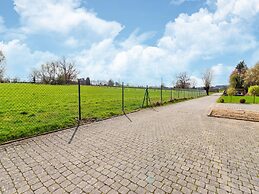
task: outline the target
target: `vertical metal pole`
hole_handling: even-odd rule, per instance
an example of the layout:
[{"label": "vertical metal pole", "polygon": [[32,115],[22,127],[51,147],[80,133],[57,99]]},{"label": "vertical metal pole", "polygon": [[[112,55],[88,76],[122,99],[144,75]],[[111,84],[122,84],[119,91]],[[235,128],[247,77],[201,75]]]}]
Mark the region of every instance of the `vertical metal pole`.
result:
[{"label": "vertical metal pole", "polygon": [[172,91],[173,91],[171,86],[171,95],[170,99],[172,102]]},{"label": "vertical metal pole", "polygon": [[78,114],[79,118],[78,117],[79,120],[77,121],[81,121],[81,92],[80,79],[78,79],[78,112],[79,116]]},{"label": "vertical metal pole", "polygon": [[177,89],[178,93],[178,100],[179,98],[179,89]]},{"label": "vertical metal pole", "polygon": [[122,82],[122,110],[123,114],[125,111],[124,98],[124,82]]},{"label": "vertical metal pole", "polygon": [[146,96],[147,94],[146,99],[146,107],[150,106],[148,104],[149,94],[149,90],[148,92],[149,88],[147,84],[146,89]]},{"label": "vertical metal pole", "polygon": [[163,87],[162,89],[163,85],[161,83],[161,89],[160,93],[161,99],[161,104],[163,104]]}]

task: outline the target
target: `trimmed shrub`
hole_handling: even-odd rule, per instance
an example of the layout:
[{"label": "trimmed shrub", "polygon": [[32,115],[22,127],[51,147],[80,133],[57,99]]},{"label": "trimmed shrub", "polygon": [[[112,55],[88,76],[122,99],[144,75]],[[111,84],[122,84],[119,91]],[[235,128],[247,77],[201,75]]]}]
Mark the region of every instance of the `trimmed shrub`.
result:
[{"label": "trimmed shrub", "polygon": [[219,101],[220,103],[224,103],[224,99],[222,97]]},{"label": "trimmed shrub", "polygon": [[240,101],[240,103],[244,104],[246,101],[245,99],[241,98]]},{"label": "trimmed shrub", "polygon": [[255,103],[255,97],[259,95],[259,86],[257,85],[253,86],[250,86],[248,90],[248,93],[253,96],[254,100],[253,98],[253,103]]},{"label": "trimmed shrub", "polygon": [[253,96],[255,95],[259,95],[259,86],[257,85],[253,86],[250,86],[248,90],[248,93]]}]

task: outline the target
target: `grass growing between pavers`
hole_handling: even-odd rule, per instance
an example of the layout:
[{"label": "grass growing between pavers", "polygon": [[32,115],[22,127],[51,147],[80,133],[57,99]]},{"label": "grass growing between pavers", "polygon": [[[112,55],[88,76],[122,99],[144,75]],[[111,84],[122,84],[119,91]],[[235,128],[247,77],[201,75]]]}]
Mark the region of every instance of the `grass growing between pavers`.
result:
[{"label": "grass growing between pavers", "polygon": [[[254,102],[254,97],[252,96],[231,96],[233,97],[229,96],[222,96],[216,101],[219,103],[220,103],[220,99],[224,99],[224,103],[240,103],[240,99],[244,99],[247,101],[244,103],[249,104],[253,104]],[[258,95],[255,99],[255,104],[259,104],[259,98]]]},{"label": "grass growing between pavers", "polygon": [[[78,112],[78,87],[74,85],[65,86],[55,85],[25,84],[0,84],[0,143],[20,138],[32,136],[63,128],[72,127],[77,124]],[[103,119],[122,114],[121,107],[121,88],[113,87],[81,86],[82,118],[87,121],[91,121],[99,119]],[[125,88],[125,111],[130,112],[135,111],[140,109],[142,104],[144,93],[144,89],[132,88]],[[173,98],[178,99],[196,97],[197,93],[185,91],[173,91]],[[150,89],[149,92],[152,103],[160,102],[160,89]],[[171,94],[170,90],[163,90],[163,101],[167,102],[171,99]]]}]

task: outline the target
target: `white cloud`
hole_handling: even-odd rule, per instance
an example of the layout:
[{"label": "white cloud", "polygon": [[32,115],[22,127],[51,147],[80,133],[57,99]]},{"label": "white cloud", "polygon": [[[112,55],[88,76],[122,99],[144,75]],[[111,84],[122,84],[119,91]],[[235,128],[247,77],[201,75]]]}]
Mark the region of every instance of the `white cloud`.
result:
[{"label": "white cloud", "polygon": [[82,7],[79,0],[39,0],[32,4],[31,0],[14,0],[15,8],[16,12],[20,15],[22,27],[23,32],[28,34],[41,33],[57,33],[60,35],[66,35],[70,33],[79,35],[83,33],[84,37],[93,38],[113,38],[117,36],[119,32],[123,29],[122,25],[116,22],[112,21],[106,21],[97,17],[95,13],[89,11]]},{"label": "white cloud", "polygon": [[73,37],[69,37],[65,42],[65,45],[69,47],[75,47],[79,46],[79,41]]},{"label": "white cloud", "polygon": [[223,19],[219,20],[215,17],[217,13],[211,13],[206,9],[200,9],[197,13],[191,14],[193,15],[182,14],[172,22],[170,22],[167,24],[164,37],[159,41],[159,46],[168,49],[172,49],[176,51],[191,53],[195,53],[196,57],[200,56],[205,57],[222,54],[228,52],[243,52],[255,48],[256,44],[256,38],[250,34],[248,29],[240,26],[246,26],[246,24],[241,23],[234,20],[228,21]]},{"label": "white cloud", "polygon": [[218,75],[222,74],[222,73],[224,69],[223,64],[216,64],[218,65],[214,65],[211,69],[214,75]]},{"label": "white cloud", "polygon": [[216,4],[217,6],[217,11],[215,14],[215,18],[220,19],[232,19],[234,18],[235,20],[242,19],[250,20],[253,16],[257,15],[259,11],[259,1],[257,0],[248,0],[250,1],[244,0],[227,0],[229,1],[222,0],[218,0]]},{"label": "white cloud", "polygon": [[227,66],[222,64],[218,64],[213,66],[212,65],[211,69],[213,73],[213,75],[218,76],[224,74],[228,73],[226,74],[228,74],[235,68],[231,66]]},{"label": "white cloud", "polygon": [[[0,48],[3,52],[6,57],[7,61],[6,62],[6,68],[7,70],[6,75],[9,77],[19,77],[23,80],[28,80],[28,77],[33,68],[35,68],[47,61],[57,59],[57,58],[58,57],[53,54],[48,52],[34,51],[30,50],[26,44],[18,40],[13,40],[11,41],[6,43],[2,42],[0,42]],[[22,77],[20,76],[23,75]]]},{"label": "white cloud", "polygon": [[194,75],[190,76],[191,82],[192,87],[194,82],[196,84],[193,86],[197,87],[201,87],[205,84],[203,84],[203,80],[200,78],[196,76],[192,76]]},{"label": "white cloud", "polygon": [[214,83],[219,84],[224,84],[228,83],[229,79],[229,75],[230,75],[234,68],[234,66],[225,65],[221,64],[216,64],[211,67],[211,69],[213,73],[213,79]]},{"label": "white cloud", "polygon": [[141,34],[137,33],[140,31],[138,29],[132,32],[128,38],[120,43],[120,45],[124,48],[130,48],[135,45],[140,44],[144,44],[145,41],[153,37],[156,34],[153,32],[146,32]]}]

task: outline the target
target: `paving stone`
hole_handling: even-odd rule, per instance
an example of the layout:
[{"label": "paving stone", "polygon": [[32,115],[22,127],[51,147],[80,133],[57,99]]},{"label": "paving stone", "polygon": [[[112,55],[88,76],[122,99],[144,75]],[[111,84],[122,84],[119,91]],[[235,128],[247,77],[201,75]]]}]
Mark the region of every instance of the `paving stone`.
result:
[{"label": "paving stone", "polygon": [[162,187],[162,190],[166,192],[166,193],[170,193],[172,190],[173,189],[169,186],[165,185]]},{"label": "paving stone", "polygon": [[118,190],[119,193],[124,194],[128,193],[129,191],[129,189],[127,187],[123,186],[119,188],[121,189]]},{"label": "paving stone", "polygon": [[35,191],[35,194],[43,194],[48,192],[48,191],[46,187],[42,187],[38,189]]}]

